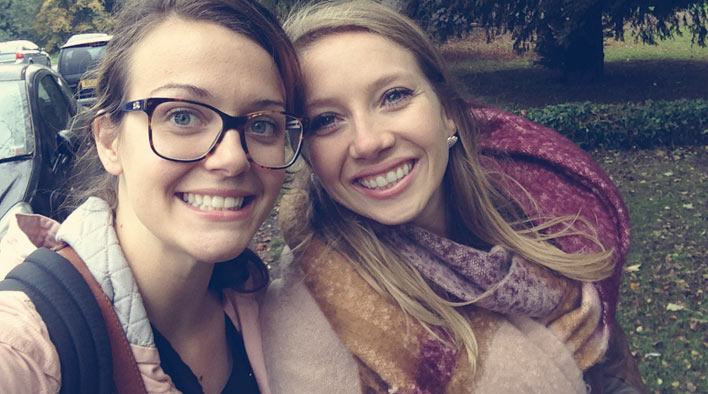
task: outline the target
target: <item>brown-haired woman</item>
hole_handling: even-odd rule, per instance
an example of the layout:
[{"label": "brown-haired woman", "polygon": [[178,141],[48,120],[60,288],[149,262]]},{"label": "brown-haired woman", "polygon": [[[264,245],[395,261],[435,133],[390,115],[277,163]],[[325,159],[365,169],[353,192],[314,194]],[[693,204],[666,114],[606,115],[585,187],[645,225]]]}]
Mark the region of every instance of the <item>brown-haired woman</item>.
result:
[{"label": "brown-haired woman", "polygon": [[[74,199],[79,205],[61,225],[36,217],[18,217],[16,226],[3,240],[2,264],[9,265],[36,246],[56,247],[67,243],[86,264],[111,301],[128,341],[147,393],[269,393],[260,343],[257,304],[252,293],[266,286],[269,274],[260,260],[245,248],[273,206],[283,182],[286,168],[297,158],[303,126],[295,115],[299,69],[293,48],[274,17],[256,2],[247,0],[149,0],[124,3],[98,74],[97,103],[89,114],[92,124],[84,130],[78,180],[73,187]],[[62,387],[62,366],[41,318],[24,292],[0,291],[0,380],[6,393],[58,393]]]}]

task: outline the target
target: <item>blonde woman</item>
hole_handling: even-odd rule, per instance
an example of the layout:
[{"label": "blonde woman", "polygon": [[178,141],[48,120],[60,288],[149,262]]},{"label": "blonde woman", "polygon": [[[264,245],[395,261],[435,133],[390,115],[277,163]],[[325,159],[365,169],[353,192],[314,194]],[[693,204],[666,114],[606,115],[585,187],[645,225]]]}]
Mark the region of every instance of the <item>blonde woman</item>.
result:
[{"label": "blonde woman", "polygon": [[[602,360],[609,343],[614,301],[611,291],[616,276],[597,288],[592,284],[612,276],[625,254],[628,228],[611,224],[613,213],[626,218],[622,205],[605,175],[603,188],[596,194],[614,198],[614,203],[596,209],[597,197],[548,170],[548,164],[533,163],[549,151],[567,159],[580,154],[578,163],[591,162],[582,152],[550,131],[499,111],[478,109],[472,114],[448,77],[440,55],[416,25],[387,7],[368,1],[324,2],[299,9],[284,24],[298,51],[305,76],[305,107],[309,122],[303,154],[314,175],[305,174],[304,190],[295,188],[281,203],[281,221],[287,242],[294,250],[294,261],[285,268],[283,279],[275,282],[265,299],[262,319],[266,360],[274,393],[587,393],[583,374]],[[513,146],[531,148],[522,153],[533,159],[519,168],[511,154]],[[485,137],[490,150],[508,158],[480,156]],[[558,172],[574,170],[560,162]],[[549,189],[538,192],[535,183]],[[611,236],[605,230],[621,228]],[[479,136],[478,125],[487,133]]]}]

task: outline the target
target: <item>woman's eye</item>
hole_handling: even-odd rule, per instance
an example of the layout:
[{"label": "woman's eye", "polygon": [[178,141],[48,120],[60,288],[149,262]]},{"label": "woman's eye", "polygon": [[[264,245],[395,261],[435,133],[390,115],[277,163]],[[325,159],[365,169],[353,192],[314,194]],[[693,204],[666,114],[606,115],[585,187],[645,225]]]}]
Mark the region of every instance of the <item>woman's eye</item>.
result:
[{"label": "woman's eye", "polygon": [[335,114],[327,113],[314,117],[311,121],[309,126],[309,130],[317,135],[322,135],[326,134],[331,131],[337,126],[338,122],[337,116]]},{"label": "woman's eye", "polygon": [[404,88],[394,88],[384,93],[382,103],[385,106],[394,106],[399,105],[405,102],[412,95],[412,91],[408,89]]},{"label": "woman's eye", "polygon": [[197,126],[201,124],[201,123],[197,115],[193,113],[188,110],[177,110],[170,113],[169,120],[176,125],[186,127],[193,126]]},{"label": "woman's eye", "polygon": [[246,126],[246,132],[249,134],[261,136],[263,137],[272,136],[276,134],[277,127],[276,122],[268,119],[262,118],[252,120]]}]

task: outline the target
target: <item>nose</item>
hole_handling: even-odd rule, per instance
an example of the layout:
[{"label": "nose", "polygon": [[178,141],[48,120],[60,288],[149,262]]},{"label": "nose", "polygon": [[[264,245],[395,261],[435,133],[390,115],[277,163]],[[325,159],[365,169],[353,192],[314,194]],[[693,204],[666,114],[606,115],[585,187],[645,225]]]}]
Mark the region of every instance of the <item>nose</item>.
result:
[{"label": "nose", "polygon": [[362,159],[374,157],[395,144],[395,138],[392,132],[379,122],[377,122],[371,117],[360,116],[352,120],[353,134],[352,140],[350,146],[350,154],[353,158]]},{"label": "nose", "polygon": [[235,176],[250,169],[250,163],[241,141],[241,136],[237,129],[229,129],[224,131],[221,137],[217,142],[217,144],[204,160],[204,164],[207,169],[211,171],[220,171],[226,176]]}]

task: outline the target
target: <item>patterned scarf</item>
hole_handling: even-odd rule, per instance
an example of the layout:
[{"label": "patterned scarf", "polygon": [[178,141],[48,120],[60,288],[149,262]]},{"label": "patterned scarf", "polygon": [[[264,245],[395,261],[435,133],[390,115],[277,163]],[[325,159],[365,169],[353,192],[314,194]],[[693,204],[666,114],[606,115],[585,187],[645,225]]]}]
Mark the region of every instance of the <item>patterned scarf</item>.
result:
[{"label": "patterned scarf", "polygon": [[[441,341],[408,316],[390,298],[375,292],[342,255],[318,240],[313,240],[304,251],[297,253],[297,261],[304,274],[305,283],[339,337],[352,353],[359,365],[359,375],[365,393],[432,394],[473,392],[474,377],[465,352],[461,352],[447,341],[449,337],[441,330],[435,330]],[[544,316],[578,302],[578,286],[573,282],[527,262],[503,248],[495,247],[489,252],[480,251],[451,241],[415,227],[406,226],[393,228],[384,235],[399,246],[399,250],[432,284],[461,300],[476,300],[475,306],[459,309],[468,318],[479,343],[480,359],[484,359],[492,336],[505,319],[498,313],[509,313],[539,316]]]}]

